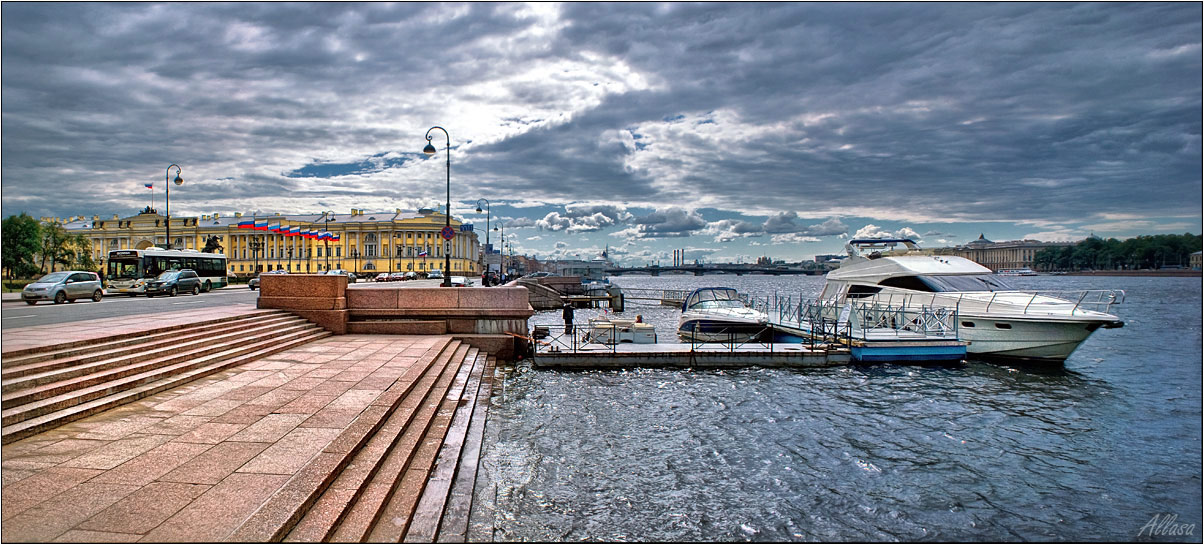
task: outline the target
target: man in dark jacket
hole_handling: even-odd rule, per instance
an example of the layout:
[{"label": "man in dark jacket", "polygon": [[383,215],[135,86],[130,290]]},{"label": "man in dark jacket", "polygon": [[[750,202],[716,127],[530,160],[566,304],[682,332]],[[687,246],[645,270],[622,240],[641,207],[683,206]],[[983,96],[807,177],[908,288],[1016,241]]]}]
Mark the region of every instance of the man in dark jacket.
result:
[{"label": "man in dark jacket", "polygon": [[565,325],[565,330],[566,334],[573,334],[573,325],[574,311],[571,304],[565,304],[563,310],[562,314]]}]

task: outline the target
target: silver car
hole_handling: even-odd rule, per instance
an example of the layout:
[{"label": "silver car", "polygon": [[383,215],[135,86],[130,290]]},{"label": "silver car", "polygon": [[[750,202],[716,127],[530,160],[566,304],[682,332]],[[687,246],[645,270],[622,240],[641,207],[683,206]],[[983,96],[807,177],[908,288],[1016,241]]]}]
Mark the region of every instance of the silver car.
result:
[{"label": "silver car", "polygon": [[28,305],[34,305],[38,301],[53,301],[57,304],[76,301],[76,299],[89,298],[97,302],[101,301],[103,294],[101,283],[96,273],[80,271],[62,271],[48,274],[34,282],[26,285],[22,292],[22,298]]}]

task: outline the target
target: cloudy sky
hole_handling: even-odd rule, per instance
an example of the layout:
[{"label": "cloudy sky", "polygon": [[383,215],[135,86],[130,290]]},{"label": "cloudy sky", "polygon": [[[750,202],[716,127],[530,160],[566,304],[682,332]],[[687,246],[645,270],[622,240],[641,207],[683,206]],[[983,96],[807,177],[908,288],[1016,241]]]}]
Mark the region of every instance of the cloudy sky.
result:
[{"label": "cloudy sky", "polygon": [[1200,3],[825,4],[556,4],[4,3],[2,9],[2,214],[130,216],[149,203],[151,182],[160,211],[166,167],[177,162],[186,182],[172,192],[172,215],[413,209],[443,205],[445,188],[444,135],[435,131],[436,158],[422,155],[427,129],[437,124],[450,131],[452,213],[485,229],[476,199],[488,198],[494,227],[500,221],[518,253],[590,258],[609,245],[612,257],[626,263],[670,262],[673,248],[701,261],[752,261],[762,254],[792,261],[839,251],[846,237],[887,233],[914,236],[926,247],[965,243],[975,238],[1063,240],[1201,231],[1201,7]]}]

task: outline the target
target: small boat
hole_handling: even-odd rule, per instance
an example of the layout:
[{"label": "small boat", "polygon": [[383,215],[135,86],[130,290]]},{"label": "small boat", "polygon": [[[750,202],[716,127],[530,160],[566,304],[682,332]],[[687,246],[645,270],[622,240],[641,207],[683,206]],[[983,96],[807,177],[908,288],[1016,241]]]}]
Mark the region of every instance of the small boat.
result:
[{"label": "small boat", "polygon": [[995,274],[1002,276],[1038,276],[1037,272],[1027,267],[1022,268],[1004,269],[998,270]]},{"label": "small boat", "polygon": [[734,288],[719,287],[697,288],[685,298],[679,323],[678,334],[683,340],[699,342],[743,342],[760,338],[768,333],[768,318],[766,313],[749,308],[740,300],[738,292]]},{"label": "small boat", "polygon": [[587,343],[612,344],[626,343],[641,344],[653,344],[657,342],[655,328],[650,324],[628,319],[598,317],[590,319],[586,330],[585,339]]},{"label": "small boat", "polygon": [[[1096,329],[1122,327],[1125,323],[1108,311],[1112,305],[1124,302],[1123,290],[1092,290],[1068,294],[1051,294],[1016,290],[989,269],[970,260],[956,256],[924,254],[911,239],[855,239],[845,244],[849,256],[838,269],[828,273],[820,300],[842,305],[847,300],[902,308],[913,313],[922,308],[942,307],[954,310],[958,317],[958,338],[970,342],[967,351],[969,355],[1062,362]],[[907,251],[892,251],[897,244],[903,244]]]}]

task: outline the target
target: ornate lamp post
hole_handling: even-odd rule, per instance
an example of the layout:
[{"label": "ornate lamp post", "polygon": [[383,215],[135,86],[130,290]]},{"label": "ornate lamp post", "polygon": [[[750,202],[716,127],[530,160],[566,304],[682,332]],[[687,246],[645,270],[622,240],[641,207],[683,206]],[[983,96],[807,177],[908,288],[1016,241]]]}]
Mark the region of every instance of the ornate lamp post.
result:
[{"label": "ornate lamp post", "polygon": [[357,278],[359,274],[358,263],[359,252],[356,248],[352,248],[350,251],[354,261],[354,267],[353,271],[357,276]]},{"label": "ornate lamp post", "polygon": [[[450,229],[450,135],[446,130],[439,126],[435,126],[427,130],[426,137],[428,143],[423,150],[424,154],[429,157],[434,155],[437,151],[435,147],[431,144],[432,138],[431,131],[438,129],[444,133],[447,141],[446,154],[447,189],[446,202],[445,229]],[[451,287],[450,253],[447,248],[449,240],[445,239],[444,250],[445,262],[442,287]]]},{"label": "ornate lamp post", "polygon": [[505,254],[504,250],[505,246],[504,223],[499,220],[499,226],[492,229],[495,230],[499,230],[500,227],[501,242],[500,245],[503,250],[499,252],[500,254],[500,269],[499,273],[504,276],[506,272],[505,263]]},{"label": "ornate lamp post", "polygon": [[[166,238],[165,249],[171,250],[172,245],[170,226],[171,217],[170,214],[170,189],[172,182],[178,185],[182,185],[183,181],[180,175],[182,171],[181,167],[173,163],[166,170],[166,181],[165,185],[166,197],[166,216],[167,220],[166,227]],[[170,171],[173,166],[177,169],[177,174],[173,181],[170,176]]]},{"label": "ornate lamp post", "polygon": [[477,201],[476,213],[482,212],[481,203],[485,202],[485,208],[484,210],[487,214],[486,239],[486,262],[485,265],[488,270],[488,257],[491,251],[491,248],[489,240],[490,232],[490,202],[486,199],[482,198]]},{"label": "ornate lamp post", "polygon": [[337,221],[332,216],[334,212],[332,211],[324,212],[324,233],[328,236],[324,238],[325,246],[325,261],[326,259],[325,267],[326,271],[330,271],[329,260],[330,255],[329,248],[329,236],[328,227],[330,221]]},{"label": "ornate lamp post", "polygon": [[255,268],[253,272],[259,273],[259,264],[258,266],[259,253],[263,248],[264,244],[261,237],[250,240],[247,247],[252,251],[253,257],[255,260]]}]

